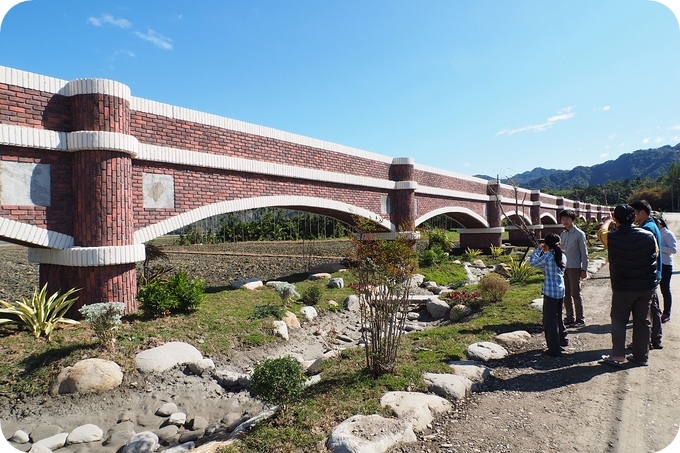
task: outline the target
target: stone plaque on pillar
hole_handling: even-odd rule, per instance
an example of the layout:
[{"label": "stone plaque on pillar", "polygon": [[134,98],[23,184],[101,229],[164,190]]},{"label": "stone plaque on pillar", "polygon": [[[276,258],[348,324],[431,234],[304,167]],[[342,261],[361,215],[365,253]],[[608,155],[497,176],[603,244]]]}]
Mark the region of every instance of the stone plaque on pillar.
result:
[{"label": "stone plaque on pillar", "polygon": [[46,164],[3,161],[0,165],[1,176],[0,181],[1,201],[3,205],[30,206],[50,206],[51,202],[51,169],[50,164]]},{"label": "stone plaque on pillar", "polygon": [[148,173],[144,173],[143,178],[144,208],[174,208],[174,178],[170,175],[165,175]]}]

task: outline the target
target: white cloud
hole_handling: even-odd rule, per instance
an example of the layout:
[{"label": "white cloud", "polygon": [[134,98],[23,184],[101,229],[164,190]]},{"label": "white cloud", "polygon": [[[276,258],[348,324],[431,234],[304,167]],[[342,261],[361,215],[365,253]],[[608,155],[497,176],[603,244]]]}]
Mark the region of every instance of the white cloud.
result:
[{"label": "white cloud", "polygon": [[611,108],[610,104],[605,106],[595,108],[595,110],[604,111],[609,111]]},{"label": "white cloud", "polygon": [[471,163],[467,162],[466,162],[461,165],[464,167],[471,167]]},{"label": "white cloud", "polygon": [[666,140],[665,137],[658,137],[655,139],[655,143],[660,143],[665,141]]},{"label": "white cloud", "polygon": [[670,130],[680,130],[680,124],[678,125],[677,125],[667,128]]},{"label": "white cloud", "polygon": [[134,32],[137,37],[144,40],[148,41],[161,48],[167,50],[172,50],[173,48],[172,39],[166,37],[158,33],[151,29],[149,29],[146,34],[141,32]]},{"label": "white cloud", "polygon": [[119,50],[114,53],[114,56],[123,55],[127,56],[131,58],[135,58],[136,56],[135,52],[129,50],[123,49]]},{"label": "white cloud", "polygon": [[132,26],[131,22],[126,19],[122,18],[116,18],[109,14],[102,14],[99,18],[93,17],[89,17],[87,21],[91,25],[99,27],[106,25],[111,25],[116,26],[122,28],[128,28]]},{"label": "white cloud", "polygon": [[555,115],[550,117],[544,122],[539,124],[529,125],[518,128],[505,128],[498,131],[496,135],[511,135],[522,132],[541,132],[550,128],[558,122],[568,120],[576,115],[573,111],[573,107],[568,107],[561,110]]},{"label": "white cloud", "polygon": [[609,153],[603,153],[599,155],[600,160],[601,159],[604,159],[608,157],[609,155]]},{"label": "white cloud", "polygon": [[651,140],[651,138],[649,137],[642,139],[642,144],[648,144]]},{"label": "white cloud", "polygon": [[616,133],[613,133],[609,135],[608,138],[609,140],[613,140],[616,136]]}]

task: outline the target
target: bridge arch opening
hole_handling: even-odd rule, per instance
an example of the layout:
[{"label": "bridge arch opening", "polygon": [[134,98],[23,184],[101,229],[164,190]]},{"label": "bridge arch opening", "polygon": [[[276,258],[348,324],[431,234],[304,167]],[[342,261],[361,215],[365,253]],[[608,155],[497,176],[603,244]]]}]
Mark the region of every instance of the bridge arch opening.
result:
[{"label": "bridge arch opening", "polygon": [[210,204],[178,215],[140,229],[135,232],[135,243],[144,243],[197,222],[217,215],[263,208],[279,208],[294,211],[301,211],[330,217],[351,226],[355,226],[357,218],[364,218],[376,225],[378,231],[386,232],[395,231],[395,226],[388,220],[377,216],[368,210],[341,202],[319,198],[302,196],[268,196],[226,201]]}]

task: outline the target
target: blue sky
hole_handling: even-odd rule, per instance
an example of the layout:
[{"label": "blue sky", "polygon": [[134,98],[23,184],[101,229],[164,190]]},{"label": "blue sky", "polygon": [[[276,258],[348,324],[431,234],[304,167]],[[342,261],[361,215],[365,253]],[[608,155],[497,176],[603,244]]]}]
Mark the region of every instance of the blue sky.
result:
[{"label": "blue sky", "polygon": [[594,165],[633,151],[680,143],[680,25],[669,8],[652,0],[409,0],[305,0],[135,1],[33,0],[15,5],[4,18],[0,30],[0,65],[63,79],[98,77],[119,81],[131,87],[132,95],[266,126],[393,157],[413,157],[419,163],[469,175],[480,174],[509,176],[539,167],[561,169]]}]

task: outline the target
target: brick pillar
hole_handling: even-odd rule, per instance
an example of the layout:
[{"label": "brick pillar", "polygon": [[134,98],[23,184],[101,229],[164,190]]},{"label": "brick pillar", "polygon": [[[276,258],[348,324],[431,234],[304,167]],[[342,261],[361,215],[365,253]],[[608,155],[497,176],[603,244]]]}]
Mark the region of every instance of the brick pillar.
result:
[{"label": "brick pillar", "polygon": [[132,158],[136,152],[137,140],[130,135],[130,89],[117,82],[98,79],[79,79],[68,83],[66,90],[70,98],[73,129],[67,136],[68,149],[73,153],[73,183],[75,198],[73,214],[74,247],[63,251],[49,252],[34,251],[40,265],[41,284],[47,281],[51,291],[76,287],[83,288],[77,293],[79,300],[71,309],[70,316],[78,317],[77,309],[86,304],[101,302],[124,302],[129,313],[137,310],[136,295],[137,291],[135,261],[144,260],[143,245],[134,245],[132,194]]},{"label": "brick pillar", "polygon": [[390,205],[390,219],[397,229],[397,231],[412,232],[415,230],[416,206],[415,191],[417,184],[414,180],[414,160],[411,158],[394,158],[389,170],[389,179],[396,182],[395,187],[391,194]]},{"label": "brick pillar", "polygon": [[541,207],[540,198],[541,194],[540,190],[533,190],[530,194],[530,199],[531,203],[530,210],[530,215],[534,233],[536,238],[539,239],[543,237],[543,234],[541,222]]}]

